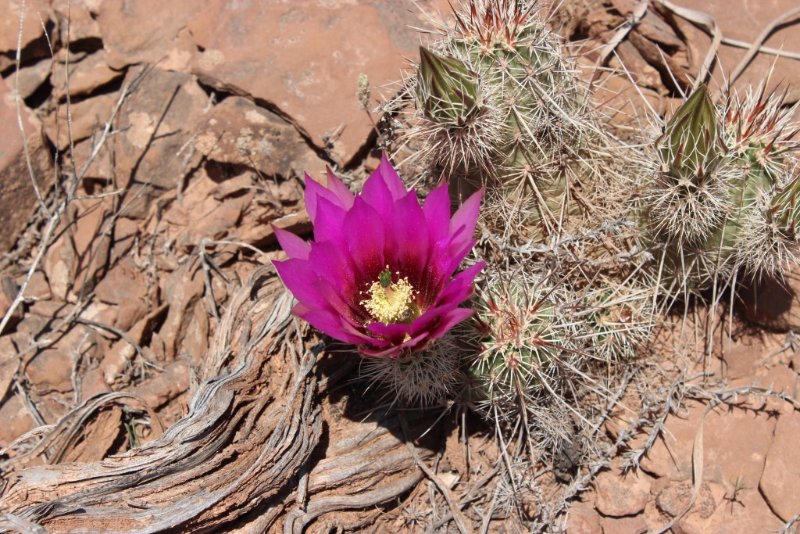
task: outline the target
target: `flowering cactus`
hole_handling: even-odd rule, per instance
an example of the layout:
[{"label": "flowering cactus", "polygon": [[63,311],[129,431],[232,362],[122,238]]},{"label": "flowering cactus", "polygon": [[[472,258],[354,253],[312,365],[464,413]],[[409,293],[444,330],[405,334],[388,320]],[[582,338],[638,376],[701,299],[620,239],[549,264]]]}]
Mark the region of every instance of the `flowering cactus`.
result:
[{"label": "flowering cactus", "polygon": [[367,180],[360,194],[354,196],[334,173],[329,173],[327,189],[306,175],[306,204],[314,229],[314,241],[307,242],[288,232],[276,228],[276,235],[289,260],[273,262],[281,278],[298,301],[293,313],[335,339],[357,345],[363,355],[395,358],[424,348],[471,314],[472,310],[458,307],[471,293],[474,278],[484,266],[480,262],[455,275],[455,271],[475,244],[473,238],[482,192],[474,193],[450,218],[450,202],[446,184],[434,189],[421,207],[415,191],[408,191],[386,157]]}]

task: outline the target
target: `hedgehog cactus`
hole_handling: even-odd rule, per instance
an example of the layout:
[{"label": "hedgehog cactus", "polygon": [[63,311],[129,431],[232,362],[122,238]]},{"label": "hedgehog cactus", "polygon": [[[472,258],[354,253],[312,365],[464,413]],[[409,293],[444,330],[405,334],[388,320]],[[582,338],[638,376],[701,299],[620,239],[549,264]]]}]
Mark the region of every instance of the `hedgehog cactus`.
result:
[{"label": "hedgehog cactus", "polygon": [[538,18],[532,2],[517,0],[474,0],[456,10],[456,27],[442,30],[443,38],[434,45],[436,51],[421,48],[421,60],[413,86],[417,110],[417,124],[408,137],[409,142],[418,141],[433,167],[443,176],[456,181],[458,196],[462,197],[483,185],[502,189],[506,196],[524,197],[529,211],[527,224],[553,229],[564,219],[568,188],[574,174],[586,174],[579,164],[586,137],[593,129],[587,122],[585,93],[569,68],[557,39]]},{"label": "hedgehog cactus", "polygon": [[560,390],[563,380],[564,358],[573,358],[577,353],[570,349],[570,329],[561,319],[558,312],[558,295],[520,279],[515,280],[497,277],[487,285],[478,299],[476,311],[480,324],[481,350],[470,366],[469,373],[475,382],[475,387],[469,392],[482,412],[487,415],[507,421],[519,417],[529,416],[528,411],[536,405],[535,398],[543,391]]},{"label": "hedgehog cactus", "polygon": [[659,248],[663,275],[669,282],[688,289],[704,289],[715,282],[730,283],[740,274],[748,277],[779,274],[788,259],[794,257],[796,246],[795,228],[800,219],[795,199],[800,189],[797,174],[800,151],[793,138],[799,127],[791,120],[792,110],[782,109],[779,95],[750,95],[742,100],[734,94],[724,106],[714,106],[705,86],[701,86],[683,104],[668,123],[664,134],[656,144],[656,154],[660,166],[645,196],[646,202],[643,212],[648,236],[655,248]]}]

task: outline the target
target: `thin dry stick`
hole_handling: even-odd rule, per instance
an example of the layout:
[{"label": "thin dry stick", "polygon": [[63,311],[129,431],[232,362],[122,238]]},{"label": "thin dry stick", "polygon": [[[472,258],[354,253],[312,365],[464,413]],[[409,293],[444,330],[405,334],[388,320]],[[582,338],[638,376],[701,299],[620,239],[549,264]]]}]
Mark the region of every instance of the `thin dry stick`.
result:
[{"label": "thin dry stick", "polygon": [[[50,215],[49,211],[44,200],[35,176],[32,163],[22,116],[22,100],[19,90],[22,41],[23,27],[25,16],[26,2],[23,0],[20,5],[20,9],[19,28],[18,29],[15,62],[15,83],[14,98],[15,102],[18,127],[22,136],[23,146],[23,151],[30,179],[37,199],[42,210],[48,215]],[[0,335],[2,332],[2,328],[0,328]]]},{"label": "thin dry stick", "polygon": [[720,45],[723,38],[722,34],[714,18],[707,14],[702,12],[675,5],[668,0],[654,0],[678,16],[704,29],[712,35],[712,41],[700,70],[695,80],[693,89],[697,89],[698,86],[706,81]]},{"label": "thin dry stick", "polygon": [[74,177],[72,185],[65,198],[51,215],[41,241],[41,245],[29,268],[26,276],[17,294],[0,322],[0,335],[2,335],[12,316],[18,307],[25,299],[25,292],[33,276],[49,247],[50,242],[63,214],[72,200],[81,178],[89,167],[108,137],[112,123],[115,119],[124,101],[138,80],[134,80],[132,84],[124,86],[110,117],[107,122],[103,131],[89,158],[80,173]]},{"label": "thin dry stick", "polygon": [[[786,51],[770,47],[760,46],[757,48],[757,52],[784,58],[796,60],[800,60],[800,52],[796,52]],[[726,37],[723,37],[722,44],[738,48],[750,49],[753,45],[752,43]]]},{"label": "thin dry stick", "polygon": [[602,72],[600,68],[604,65],[616,48],[635,27],[645,15],[649,7],[650,0],[641,0],[634,9],[629,18],[625,23],[621,25],[614,35],[603,48],[598,59],[595,64],[590,86],[593,87],[595,82]]},{"label": "thin dry stick", "polygon": [[774,19],[758,36],[752,44],[750,48],[731,74],[726,89],[726,93],[735,82],[741,75],[759,51],[761,46],[766,40],[778,27],[800,15],[800,7],[796,7]]},{"label": "thin dry stick", "polygon": [[423,472],[429,480],[431,480],[444,497],[450,509],[450,512],[457,527],[462,534],[468,534],[475,531],[471,527],[469,520],[464,516],[450,490],[447,486],[425,463],[419,456],[415,447],[409,436],[408,427],[404,414],[401,413],[399,417],[401,424],[406,444],[416,464]]}]

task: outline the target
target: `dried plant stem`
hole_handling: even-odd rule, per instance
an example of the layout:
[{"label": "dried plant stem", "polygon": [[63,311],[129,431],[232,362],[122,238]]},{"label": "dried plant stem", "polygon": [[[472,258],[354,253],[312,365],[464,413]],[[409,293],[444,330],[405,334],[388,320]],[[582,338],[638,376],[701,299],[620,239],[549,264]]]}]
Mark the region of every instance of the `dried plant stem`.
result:
[{"label": "dried plant stem", "polygon": [[774,31],[780,26],[800,15],[800,7],[797,7],[777,17],[766,26],[753,42],[748,51],[731,73],[727,84],[726,91],[732,86],[741,75],[761,48],[761,46]]},{"label": "dried plant stem", "polygon": [[32,278],[48,249],[54,234],[60,223],[63,215],[72,201],[82,178],[106,141],[112,128],[112,124],[116,117],[124,101],[136,85],[137,79],[131,84],[124,86],[110,116],[99,138],[95,144],[90,156],[79,173],[74,175],[71,185],[64,197],[49,217],[36,254],[14,299],[0,322],[0,335],[2,335],[12,316],[21,303],[25,300],[25,292]]}]

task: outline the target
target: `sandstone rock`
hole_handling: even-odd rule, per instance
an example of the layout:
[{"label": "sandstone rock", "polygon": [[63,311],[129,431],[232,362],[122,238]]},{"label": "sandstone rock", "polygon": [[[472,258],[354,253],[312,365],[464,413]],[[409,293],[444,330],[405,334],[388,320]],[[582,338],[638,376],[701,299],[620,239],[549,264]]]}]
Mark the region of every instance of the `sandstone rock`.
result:
[{"label": "sandstone rock", "polygon": [[69,230],[77,259],[73,281],[76,292],[87,292],[94,288],[95,284],[102,279],[108,264],[112,236],[110,224],[110,217],[113,210],[113,201],[110,196],[94,200],[77,200],[73,204],[76,210],[73,219],[73,224]]},{"label": "sandstone rock", "polygon": [[759,484],[759,488],[770,507],[783,521],[788,521],[800,511],[800,461],[800,412],[783,413],[778,419],[773,440],[767,455],[765,467]]},{"label": "sandstone rock", "polygon": [[147,314],[147,293],[146,285],[143,275],[134,267],[133,263],[129,258],[125,258],[118,265],[114,266],[98,284],[95,291],[97,298],[103,302],[116,305],[117,309],[116,318],[114,325],[123,331],[127,331]]},{"label": "sandstone rock", "polygon": [[189,370],[187,364],[179,361],[168,364],[165,368],[164,372],[152,379],[133,388],[132,389],[133,394],[144,400],[147,405],[154,409],[158,409],[181,394],[189,388]]},{"label": "sandstone rock", "polygon": [[43,269],[49,282],[52,293],[58,300],[65,301],[69,292],[73,285],[74,281],[74,276],[77,265],[77,256],[69,233],[63,233],[49,248],[43,260]]},{"label": "sandstone rock", "polygon": [[205,9],[190,21],[189,28],[196,44],[202,51],[194,60],[193,69],[203,81],[221,90],[254,97],[277,107],[306,132],[318,147],[332,147],[334,156],[341,162],[348,162],[366,141],[372,127],[356,96],[358,76],[363,73],[368,75],[372,87],[380,87],[399,78],[402,69],[407,66],[406,57],[416,57],[419,38],[407,27],[421,24],[415,15],[418,11],[413,2],[334,1],[322,3],[315,0],[300,0],[289,3],[232,3],[225,0],[215,0],[206,4]]},{"label": "sandstone rock", "polygon": [[[775,2],[739,2],[732,10],[730,0],[687,0],[681,3],[682,7],[701,11],[713,17],[722,33],[726,37],[752,43],[761,31],[775,19],[786,12],[791,3]],[[788,99],[793,102],[800,98],[800,69],[796,69],[796,62],[790,59],[780,58],[760,53],[751,63],[736,85],[743,89],[750,85],[756,87],[763,81],[769,79],[769,88],[779,87],[788,89]],[[675,16],[678,26],[685,35],[692,50],[692,56],[695,72],[703,61],[710,41],[708,36],[689,22]],[[727,76],[745,54],[746,50],[723,45],[718,49],[718,59],[719,65],[714,72],[715,80],[720,84],[723,74]],[[788,26],[776,32],[765,42],[765,46],[782,50],[800,51],[800,32],[793,30],[794,26]]]},{"label": "sandstone rock", "polygon": [[[730,411],[719,408],[707,413],[704,422],[704,480],[725,484],[740,479],[752,487],[760,479],[775,423],[769,414],[735,409]],[[692,474],[692,448],[705,408],[704,404],[690,403],[686,412],[679,417],[671,416],[667,419],[665,436],[659,439],[642,462],[642,468],[658,476],[679,479],[690,478]]]},{"label": "sandstone rock", "polygon": [[[46,135],[59,150],[63,152],[70,146],[70,129],[72,133],[71,140],[76,143],[88,138],[94,133],[99,133],[111,117],[112,111],[119,97],[118,93],[109,93],[100,95],[68,105],[64,104],[60,105],[55,112],[51,113],[44,118],[43,122]],[[71,121],[67,119],[71,117]]]},{"label": "sandstone rock", "polygon": [[[161,189],[173,189],[192,164],[187,155],[187,148],[191,141],[193,129],[202,117],[207,100],[206,95],[190,74],[153,69],[144,74],[135,90],[126,100],[120,110],[117,126],[122,132],[114,138],[115,171],[117,175],[117,186],[125,189],[131,182]],[[141,67],[129,69],[125,82],[131,84],[141,73]]]},{"label": "sandstone rock", "polygon": [[596,497],[595,507],[602,515],[615,517],[634,516],[644,511],[649,497],[651,478],[643,473],[630,473],[624,476],[616,470],[601,472],[594,481],[594,488]]},{"label": "sandstone rock", "polygon": [[[117,71],[110,68],[107,63],[107,53],[101,50],[89,55],[76,63],[66,65],[62,62],[54,62],[51,80],[53,87],[53,96],[59,99],[63,98],[68,94],[74,96],[89,94],[101,87],[124,76],[124,72]],[[67,80],[69,84],[69,90],[67,90]]]},{"label": "sandstone rock", "polygon": [[254,169],[264,175],[288,177],[293,173],[302,176],[303,171],[313,171],[324,166],[294,127],[276,114],[242,97],[229,97],[213,108],[195,133],[194,148],[208,159],[223,163],[246,166]]},{"label": "sandstone rock", "polygon": [[97,9],[99,23],[105,50],[109,53],[109,67],[120,69],[128,65],[149,63],[156,64],[162,69],[185,70],[196,50],[187,32],[183,31],[192,16],[202,10],[206,3],[201,0],[180,0],[165,2],[158,0],[138,0],[134,2],[123,0],[104,0]]},{"label": "sandstone rock", "polygon": [[0,427],[0,447],[5,447],[21,435],[33,429],[36,425],[33,419],[18,395],[11,395],[2,403],[0,403],[0,419],[3,423]]},{"label": "sandstone rock", "polygon": [[72,371],[72,362],[68,352],[56,347],[44,350],[31,361],[26,368],[26,374],[31,383],[32,389],[37,395],[41,396],[54,391],[64,393],[72,391],[71,375]]},{"label": "sandstone rock", "polygon": [[[712,514],[708,515],[709,506],[703,507],[702,502],[695,504],[691,512],[679,521],[672,530],[677,534],[728,534],[732,532],[750,533],[755,532],[770,532],[779,531],[783,524],[771,511],[761,496],[757,487],[744,486],[738,491],[732,486],[725,487],[709,482],[708,487],[716,505]],[[701,498],[705,492],[701,490]],[[711,502],[708,498],[707,505]]]},{"label": "sandstone rock", "polygon": [[569,534],[604,534],[601,524],[601,517],[593,508],[589,503],[577,503],[570,506],[567,516],[565,528],[565,532]]},{"label": "sandstone rock", "polygon": [[746,336],[735,339],[724,339],[720,365],[721,369],[720,373],[726,380],[735,381],[742,379],[747,379],[765,370],[768,363],[769,355],[779,351],[784,341],[785,335],[765,332],[760,336]]},{"label": "sandstone rock", "polygon": [[92,39],[100,40],[101,36],[101,30],[95,16],[101,0],[52,0],[52,6],[58,26],[62,43],[67,42],[75,43],[83,40]]},{"label": "sandstone rock", "polygon": [[601,518],[600,524],[603,534],[642,534],[648,531],[648,525],[642,516],[638,515],[633,517],[605,517]]},{"label": "sandstone rock", "polygon": [[[0,19],[0,53],[14,53],[17,47],[17,43],[20,26],[20,15],[24,16],[21,39],[23,51],[34,41],[44,36],[44,22],[49,20],[51,15],[49,3],[47,0],[28,0],[25,4],[25,12],[21,13],[21,2],[17,0],[8,0],[0,2],[0,9],[4,15]],[[24,54],[22,58],[30,58],[29,54]]]},{"label": "sandstone rock", "polygon": [[12,71],[10,75],[6,78],[6,85],[13,91],[18,92],[22,99],[26,99],[35,93],[50,76],[52,67],[52,60],[48,58],[40,61],[32,65],[22,68],[18,71]]},{"label": "sandstone rock", "polygon": [[[25,135],[19,130],[15,100],[5,80],[0,80],[0,138],[3,142],[0,146],[0,226],[3,230],[0,234],[0,252],[8,250],[15,242],[18,236],[26,226],[38,202],[35,194],[32,179],[36,182],[43,195],[52,181],[51,166],[51,158],[44,144],[40,131],[41,126],[23,103],[21,111]],[[25,155],[25,143],[29,154],[33,171],[33,177],[29,172]]]}]

